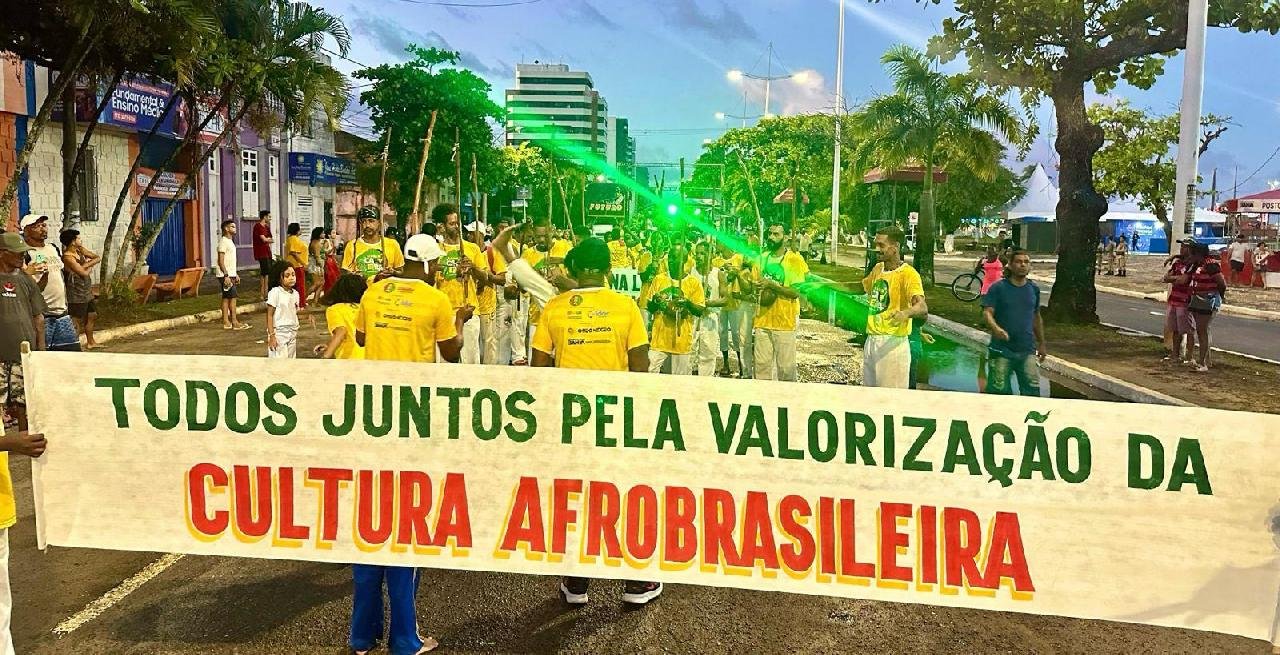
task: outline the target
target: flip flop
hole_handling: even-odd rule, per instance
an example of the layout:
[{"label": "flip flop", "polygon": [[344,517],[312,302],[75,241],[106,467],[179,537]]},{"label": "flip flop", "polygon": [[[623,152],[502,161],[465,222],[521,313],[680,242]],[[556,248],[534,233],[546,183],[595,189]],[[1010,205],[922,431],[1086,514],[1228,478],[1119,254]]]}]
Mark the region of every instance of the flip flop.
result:
[{"label": "flip flop", "polygon": [[247,330],[251,328],[250,324],[242,323],[239,326],[234,328],[235,330],[240,331]]}]

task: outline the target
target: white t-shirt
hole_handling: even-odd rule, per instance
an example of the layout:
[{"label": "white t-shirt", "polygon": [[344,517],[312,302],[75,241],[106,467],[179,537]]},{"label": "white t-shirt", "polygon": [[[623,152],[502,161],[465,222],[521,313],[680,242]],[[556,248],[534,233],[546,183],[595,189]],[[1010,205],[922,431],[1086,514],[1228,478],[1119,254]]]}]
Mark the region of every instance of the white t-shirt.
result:
[{"label": "white t-shirt", "polygon": [[222,236],[217,247],[217,254],[222,255],[223,263],[220,268],[215,258],[215,272],[217,277],[223,277],[223,270],[231,277],[238,277],[237,252],[237,247],[234,241],[230,237]]},{"label": "white t-shirt", "polygon": [[[61,314],[67,312],[67,297],[63,274],[64,264],[57,248],[52,243],[47,243],[42,247],[33,249],[27,253],[27,260],[36,263],[48,263],[48,277],[42,293],[50,314]],[[39,284],[39,277],[35,281]]]},{"label": "white t-shirt", "polygon": [[[723,300],[720,287],[720,267],[712,267],[706,275],[698,274],[702,281],[705,294],[705,298],[708,304],[714,301],[719,301]],[[721,307],[707,307],[708,313],[720,313]]]},{"label": "white t-shirt", "polygon": [[287,290],[282,287],[275,287],[270,290],[266,301],[269,306],[273,308],[273,324],[277,330],[296,330],[299,324],[297,313],[299,298],[298,292],[294,289]]},{"label": "white t-shirt", "polygon": [[1247,253],[1249,249],[1249,245],[1248,243],[1236,241],[1237,242],[1232,242],[1228,248],[1229,254],[1229,258],[1234,261],[1244,262]]}]

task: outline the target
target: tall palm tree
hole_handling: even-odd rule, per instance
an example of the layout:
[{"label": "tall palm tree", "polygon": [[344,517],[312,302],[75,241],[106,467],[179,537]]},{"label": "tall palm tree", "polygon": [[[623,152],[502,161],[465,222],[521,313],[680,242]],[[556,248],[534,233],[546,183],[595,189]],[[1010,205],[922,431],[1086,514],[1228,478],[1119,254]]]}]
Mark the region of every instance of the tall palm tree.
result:
[{"label": "tall palm tree", "polygon": [[897,45],[887,51],[881,58],[893,80],[895,93],[875,97],[852,117],[859,139],[854,149],[853,161],[860,170],[875,166],[891,170],[908,165],[919,165],[924,169],[913,265],[927,282],[932,282],[936,227],[934,201],[934,174],[951,166],[964,166],[986,181],[997,173],[1003,148],[996,136],[1011,142],[1020,142],[1026,130],[1013,109],[997,95],[985,90],[978,79],[966,74],[948,75],[937,70],[937,60],[907,45]]}]

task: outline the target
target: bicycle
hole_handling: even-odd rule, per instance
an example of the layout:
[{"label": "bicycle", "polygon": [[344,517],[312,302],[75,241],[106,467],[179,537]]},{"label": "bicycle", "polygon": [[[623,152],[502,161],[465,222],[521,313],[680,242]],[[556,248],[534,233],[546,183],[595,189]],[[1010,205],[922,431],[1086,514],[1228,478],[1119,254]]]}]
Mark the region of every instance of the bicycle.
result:
[{"label": "bicycle", "polygon": [[959,300],[965,302],[972,302],[980,297],[983,280],[982,276],[972,272],[964,273],[956,277],[951,284],[951,291],[954,297]]}]

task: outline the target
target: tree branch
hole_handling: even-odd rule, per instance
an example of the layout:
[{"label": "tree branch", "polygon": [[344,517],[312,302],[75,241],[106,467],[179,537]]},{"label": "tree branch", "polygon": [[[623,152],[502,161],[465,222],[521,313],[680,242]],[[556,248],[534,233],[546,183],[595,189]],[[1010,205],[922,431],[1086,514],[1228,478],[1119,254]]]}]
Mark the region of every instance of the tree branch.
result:
[{"label": "tree branch", "polygon": [[1212,142],[1228,130],[1228,126],[1224,125],[1208,131],[1202,134],[1198,151],[1198,155],[1203,155],[1207,150]]},{"label": "tree branch", "polygon": [[1114,68],[1134,58],[1172,51],[1185,47],[1187,35],[1187,7],[1185,3],[1174,3],[1178,8],[1173,11],[1172,26],[1169,30],[1155,34],[1135,34],[1115,37],[1104,46],[1083,54],[1069,65],[1068,69],[1088,80],[1097,72]]}]

